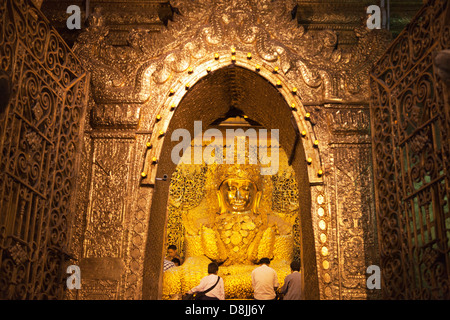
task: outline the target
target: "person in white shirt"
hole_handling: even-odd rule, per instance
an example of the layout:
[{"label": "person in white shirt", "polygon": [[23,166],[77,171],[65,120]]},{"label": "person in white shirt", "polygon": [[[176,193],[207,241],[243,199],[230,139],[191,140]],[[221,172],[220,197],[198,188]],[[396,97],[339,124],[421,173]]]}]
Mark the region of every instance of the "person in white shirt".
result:
[{"label": "person in white shirt", "polygon": [[276,300],[276,291],[279,285],[277,274],[275,270],[269,267],[270,263],[270,259],[266,258],[262,258],[260,261],[261,266],[256,268],[252,272],[252,284],[254,291],[254,300]]},{"label": "person in white shirt", "polygon": [[198,292],[202,292],[207,290],[215,285],[215,287],[204,295],[200,300],[225,300],[225,296],[224,285],[223,279],[217,275],[218,270],[218,266],[215,262],[208,264],[208,276],[206,276],[201,280],[199,285],[191,289],[188,293]]}]

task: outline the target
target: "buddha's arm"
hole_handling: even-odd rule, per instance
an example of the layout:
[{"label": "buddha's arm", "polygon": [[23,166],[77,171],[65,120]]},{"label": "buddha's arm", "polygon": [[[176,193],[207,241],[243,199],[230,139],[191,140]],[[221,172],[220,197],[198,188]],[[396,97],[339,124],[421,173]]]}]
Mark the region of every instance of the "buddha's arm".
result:
[{"label": "buddha's arm", "polygon": [[259,231],[253,240],[250,244],[248,248],[248,260],[254,263],[257,263],[258,261],[258,252],[259,244],[263,235],[263,231]]},{"label": "buddha's arm", "polygon": [[249,255],[250,253],[249,259],[256,262],[265,257],[276,260],[284,260],[288,261],[292,260],[293,252],[293,238],[291,234],[285,235],[277,235],[276,228],[272,226],[259,233],[255,240],[249,248]]},{"label": "buddha's arm", "polygon": [[274,261],[280,260],[290,261],[288,262],[292,261],[293,257],[293,253],[294,241],[292,234],[287,234],[289,235],[279,235],[275,236],[274,246],[273,251]]},{"label": "buddha's arm", "polygon": [[199,229],[197,225],[196,227],[195,221],[192,218],[188,211],[183,210],[182,213],[182,217],[183,225],[188,235],[194,235],[198,234]]},{"label": "buddha's arm", "polygon": [[260,242],[258,246],[258,261],[263,258],[267,258],[272,259],[273,257],[273,252],[275,241],[275,231],[273,227],[270,227],[265,230],[263,234]]},{"label": "buddha's arm", "polygon": [[202,245],[204,253],[208,258],[217,262],[222,262],[227,259],[225,246],[221,240],[217,232],[209,227],[203,226],[201,232],[201,237]]}]

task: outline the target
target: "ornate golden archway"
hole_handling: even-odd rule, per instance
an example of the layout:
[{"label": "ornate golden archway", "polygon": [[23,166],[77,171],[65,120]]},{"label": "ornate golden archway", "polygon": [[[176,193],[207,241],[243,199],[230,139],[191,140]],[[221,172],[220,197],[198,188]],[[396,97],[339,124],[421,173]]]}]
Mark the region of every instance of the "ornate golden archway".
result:
[{"label": "ornate golden archway", "polygon": [[[169,189],[169,181],[155,180],[166,175],[170,176],[175,170],[176,164],[171,161],[171,151],[177,143],[169,138],[175,129],[182,128],[194,133],[194,121],[201,120],[205,127],[228,112],[233,104],[248,116],[268,129],[280,129],[280,145],[290,152],[289,157],[301,187],[299,194],[301,225],[301,253],[306,285],[309,289],[307,297],[313,299],[318,298],[317,268],[313,226],[310,206],[311,198],[310,183],[320,183],[322,177],[311,167],[321,167],[318,149],[307,134],[302,139],[301,132],[305,130],[295,122],[293,114],[302,108],[298,98],[289,90],[281,91],[282,85],[273,84],[265,79],[256,71],[251,71],[242,67],[237,67],[234,63],[218,70],[211,70],[185,93],[186,87],[181,88],[184,95],[173,114],[169,124],[165,123],[162,129],[157,127],[153,130],[165,134],[157,135],[150,141],[151,147],[148,152],[144,173],[153,172],[149,183],[154,184],[157,202],[153,202],[150,216],[148,237],[144,270],[144,297],[157,298],[150,293],[161,292],[161,280],[157,283],[155,279],[162,279],[162,259],[165,253],[164,240]],[[293,102],[288,103],[284,97],[286,93]],[[265,71],[272,78],[278,78],[272,72]],[[230,59],[234,56],[230,50],[228,54]],[[307,122],[303,120],[300,125],[306,126]],[[292,103],[296,103],[296,109],[291,107]],[[159,260],[155,253],[160,252]],[[308,169],[312,175],[308,178]],[[307,164],[308,156],[311,164]],[[278,114],[275,119],[272,114]]]}]

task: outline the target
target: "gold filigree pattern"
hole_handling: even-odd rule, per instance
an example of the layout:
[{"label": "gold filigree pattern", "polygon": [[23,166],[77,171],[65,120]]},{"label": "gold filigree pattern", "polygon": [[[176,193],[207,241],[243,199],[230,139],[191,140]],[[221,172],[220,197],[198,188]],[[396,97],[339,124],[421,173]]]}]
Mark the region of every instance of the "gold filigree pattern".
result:
[{"label": "gold filigree pattern", "polygon": [[63,295],[63,269],[71,257],[69,250],[74,206],[75,178],[77,172],[81,135],[86,107],[86,99],[88,83],[87,76],[80,63],[58,34],[49,25],[47,20],[31,1],[25,0],[11,1],[0,1],[0,14],[2,23],[0,27],[0,66],[12,80],[11,99],[0,119],[0,205],[0,299],[61,299]]},{"label": "gold filigree pattern", "polygon": [[374,58],[381,54],[390,39],[389,35],[381,31],[368,31],[362,26],[354,30],[357,45],[349,48],[336,48],[337,40],[336,32],[329,30],[306,31],[291,16],[291,10],[296,5],[295,1],[232,2],[223,0],[217,0],[199,3],[183,0],[172,3],[183,13],[174,15],[169,27],[156,34],[147,30],[134,30],[129,33],[129,46],[116,47],[106,43],[105,38],[108,33],[108,27],[102,24],[94,23],[80,35],[74,49],[86,63],[86,67],[92,72],[97,101],[106,101],[104,97],[125,102],[144,102],[148,97],[149,81],[158,84],[164,84],[173,74],[182,73],[206,58],[207,54],[231,49],[223,43],[236,43],[235,50],[246,52],[257,52],[258,58],[274,67],[280,67],[280,71],[289,76],[301,90],[304,100],[317,100],[314,95],[320,94],[322,100],[357,100],[367,99],[367,93],[362,89],[367,86],[366,74]]},{"label": "gold filigree pattern", "polygon": [[377,214],[383,284],[382,288],[384,297],[391,299],[448,299],[450,295],[450,235],[449,231],[450,219],[448,202],[450,198],[448,186],[450,182],[448,165],[450,157],[449,134],[449,106],[445,99],[443,79],[439,78],[438,73],[433,63],[435,52],[449,48],[449,34],[448,16],[450,8],[448,1],[440,0],[430,0],[411,23],[399,36],[371,72],[371,103],[375,176]]}]

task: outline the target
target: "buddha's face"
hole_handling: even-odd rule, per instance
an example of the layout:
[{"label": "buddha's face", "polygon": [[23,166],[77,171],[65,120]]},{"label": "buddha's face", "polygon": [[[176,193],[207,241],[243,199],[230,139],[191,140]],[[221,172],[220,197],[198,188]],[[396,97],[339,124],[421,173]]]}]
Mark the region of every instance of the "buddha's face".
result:
[{"label": "buddha's face", "polygon": [[222,205],[226,208],[221,208],[227,211],[238,212],[243,212],[251,210],[256,198],[258,192],[255,183],[250,180],[246,179],[226,179],[221,185],[219,190],[219,194],[221,197],[223,202]]}]

